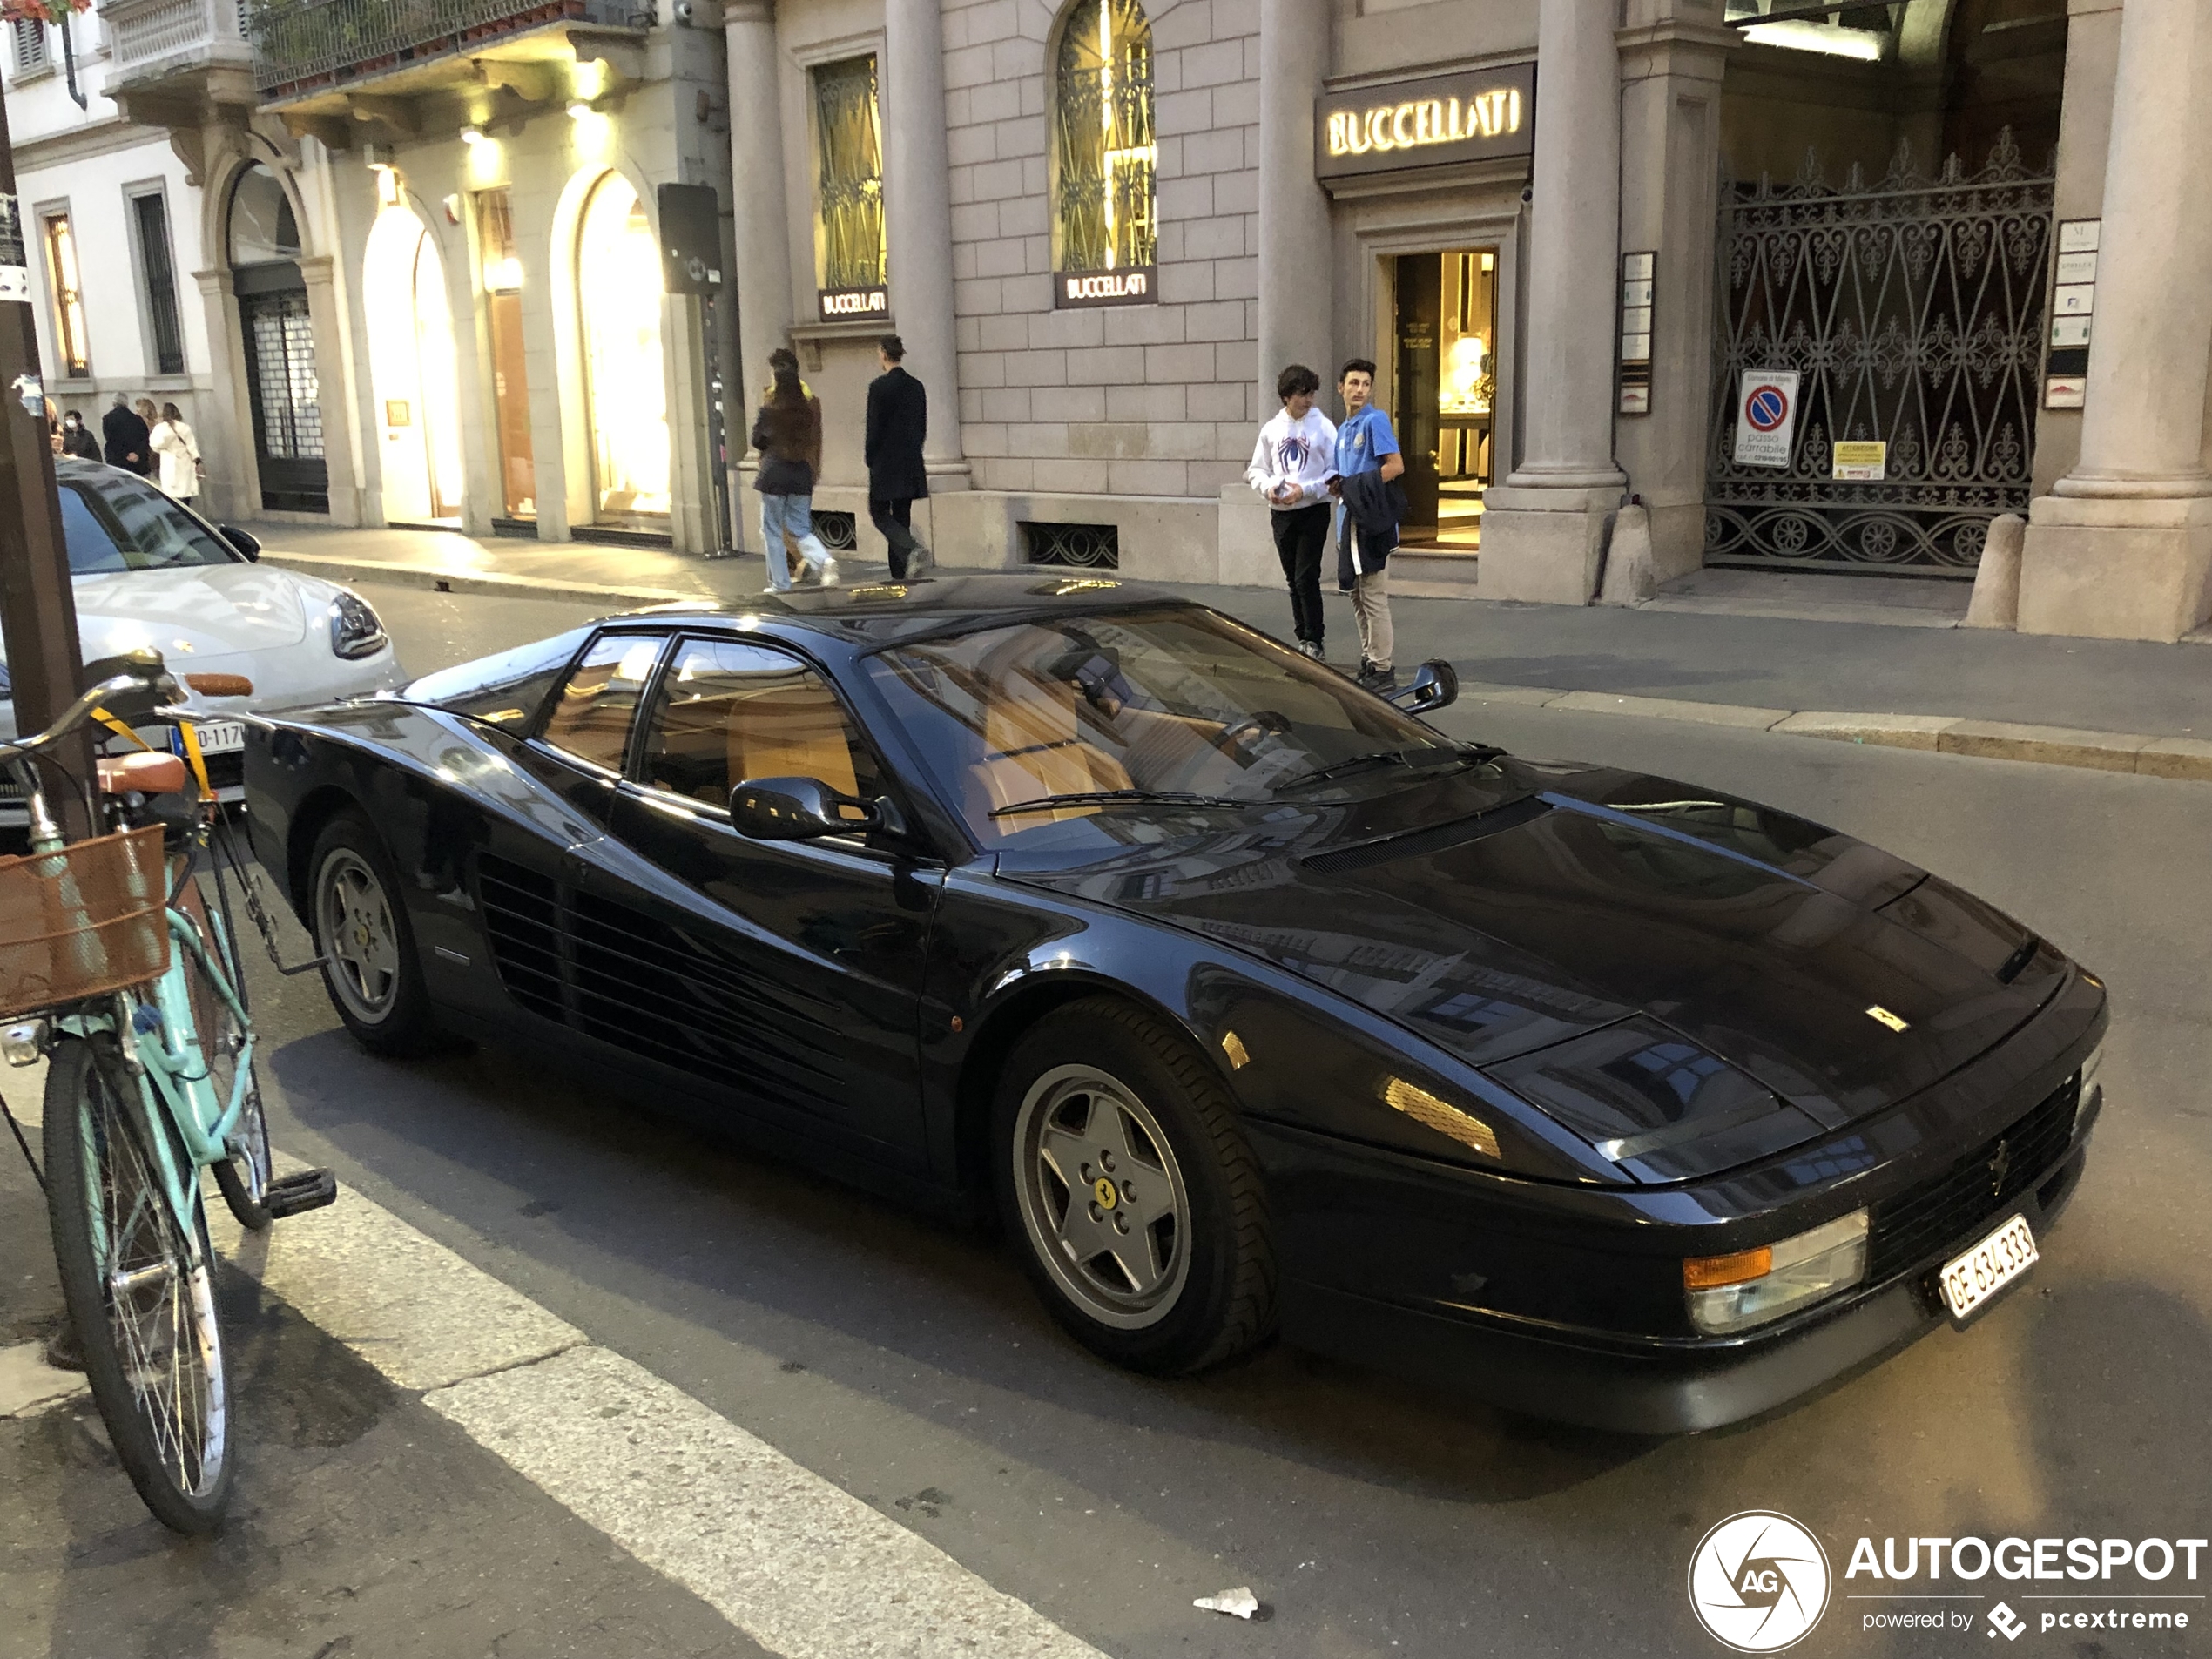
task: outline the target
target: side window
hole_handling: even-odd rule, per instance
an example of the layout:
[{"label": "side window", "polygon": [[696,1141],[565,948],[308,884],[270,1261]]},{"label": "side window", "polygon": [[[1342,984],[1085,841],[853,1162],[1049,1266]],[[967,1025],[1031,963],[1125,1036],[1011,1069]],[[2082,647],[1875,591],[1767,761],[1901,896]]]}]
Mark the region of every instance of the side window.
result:
[{"label": "side window", "polygon": [[644,745],[644,782],[654,787],[719,807],[725,806],[734,786],[750,779],[799,775],[820,779],[845,794],[872,798],[884,791],[879,767],[825,679],[785,652],[735,642],[692,640],[682,642],[650,714]]},{"label": "side window", "polygon": [[659,637],[614,634],[602,637],[590,647],[563,684],[550,709],[541,736],[547,744],[614,772],[622,769],[631,727],[644,687],[664,643]]}]

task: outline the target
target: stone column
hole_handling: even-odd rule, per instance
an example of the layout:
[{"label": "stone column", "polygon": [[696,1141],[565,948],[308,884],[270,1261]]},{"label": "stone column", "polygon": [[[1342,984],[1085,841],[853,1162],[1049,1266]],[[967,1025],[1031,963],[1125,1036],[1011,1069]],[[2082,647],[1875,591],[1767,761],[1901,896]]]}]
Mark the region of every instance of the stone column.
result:
[{"label": "stone column", "polygon": [[1621,87],[1615,29],[1618,0],[1540,0],[1538,74],[1527,314],[1523,326],[1522,442],[1520,462],[1504,485],[1489,491],[1482,530],[1479,588],[1482,597],[1581,604],[1593,597],[1605,534],[1627,482],[1612,455],[1621,145]]},{"label": "stone column", "polygon": [[964,489],[968,485],[961,427],[950,210],[941,0],[886,0],[884,60],[880,69],[889,292],[894,322],[907,348],[906,367],[927,388],[930,415],[924,456],[934,489]]},{"label": "stone column", "polygon": [[358,526],[364,522],[364,487],[354,440],[357,429],[345,339],[349,317],[341,293],[334,255],[307,255],[298,260],[307,294],[317,365],[318,398],[326,467],[329,520],[333,525]]},{"label": "stone column", "polygon": [[2079,461],[2033,508],[2022,561],[2020,623],[2021,631],[2174,640],[2212,613],[2212,475],[2207,472],[2206,395],[2212,360],[2212,97],[2204,71],[2212,66],[2212,17],[2198,0],[2129,0],[2122,11]]},{"label": "stone column", "polygon": [[245,519],[260,516],[260,502],[255,443],[244,355],[229,271],[212,268],[192,273],[203,306],[209,355],[211,420],[202,417],[199,436],[207,468],[203,509],[220,518]]},{"label": "stone column", "polygon": [[1322,83],[1331,35],[1330,16],[1323,0],[1260,0],[1258,400],[1254,417],[1264,420],[1276,408],[1275,380],[1282,367],[1303,361],[1318,372],[1325,388],[1332,382],[1332,307],[1326,302],[1328,278],[1333,268],[1329,199],[1315,177],[1314,110]]},{"label": "stone column", "polygon": [[1629,0],[1627,25],[1617,35],[1622,79],[1621,248],[1656,253],[1650,401],[1647,415],[1616,416],[1616,455],[1649,514],[1656,577],[1662,582],[1703,563],[1705,475],[1710,395],[1721,88],[1727,57],[1740,39],[1693,0]]},{"label": "stone column", "polygon": [[732,192],[736,309],[739,314],[740,382],[731,402],[733,421],[749,421],[753,403],[769,381],[768,354],[787,343],[794,305],[786,200],[776,22],[772,0],[734,0],[725,8],[734,186]]}]

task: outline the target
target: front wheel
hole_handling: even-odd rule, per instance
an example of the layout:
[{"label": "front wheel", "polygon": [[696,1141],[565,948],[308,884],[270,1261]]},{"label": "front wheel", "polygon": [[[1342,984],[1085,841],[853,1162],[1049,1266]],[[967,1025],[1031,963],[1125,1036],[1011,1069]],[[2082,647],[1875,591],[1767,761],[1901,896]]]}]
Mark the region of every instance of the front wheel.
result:
[{"label": "front wheel", "polygon": [[119,1460],[147,1507],[162,1524],[187,1535],[212,1532],[226,1508],[234,1469],[223,1348],[212,1285],[212,1256],[196,1203],[188,1232],[167,1200],[150,1136],[167,1136],[188,1193],[198,1196],[197,1178],[165,1123],[148,1123],[137,1089],[109,1039],[63,1041],[51,1055],[44,1101],[51,1216],[59,1278],[83,1352],[87,1379]]},{"label": "front wheel", "polygon": [[[241,1109],[226,1140],[231,1156],[212,1167],[227,1207],[240,1226],[252,1232],[267,1229],[274,1219],[262,1204],[274,1175],[268,1132],[255,1068],[248,1062]],[[188,955],[185,964],[197,1032],[219,1109],[226,1109],[237,1085],[239,1062],[245,1047],[246,1028],[196,957]],[[236,939],[226,909],[223,929],[218,934],[197,880],[184,885],[184,908],[195,921],[234,989],[243,995],[243,977],[231,942]]]},{"label": "front wheel", "polygon": [[381,835],[368,818],[355,809],[335,816],[321,831],[311,856],[311,913],[318,949],[326,960],[322,974],[334,1007],[354,1037],[372,1052],[396,1058],[428,1053],[436,1042],[435,1023],[398,880]]},{"label": "front wheel", "polygon": [[994,1112],[995,1163],[1003,1215],[1029,1275],[1053,1316],[1083,1345],[1113,1362],[1156,1375],[1184,1374],[1227,1361],[1258,1345],[1273,1325],[1276,1277],[1264,1185],[1224,1087],[1203,1058],[1170,1026],[1138,1008],[1110,998],[1090,998],[1055,1011],[1018,1041],[1001,1075]]}]

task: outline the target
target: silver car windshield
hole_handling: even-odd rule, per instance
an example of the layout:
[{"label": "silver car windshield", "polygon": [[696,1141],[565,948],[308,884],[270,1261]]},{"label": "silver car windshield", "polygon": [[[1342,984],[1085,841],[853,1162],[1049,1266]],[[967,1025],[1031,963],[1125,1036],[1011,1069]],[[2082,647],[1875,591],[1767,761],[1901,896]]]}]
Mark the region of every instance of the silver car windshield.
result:
[{"label": "silver car windshield", "polygon": [[1319,664],[1218,615],[1193,608],[1025,622],[886,650],[867,660],[873,680],[982,846],[1000,846],[1029,831],[1076,816],[1146,806],[1215,811],[1315,796],[1317,791],[1370,786],[1366,778],[1456,761],[1460,746]]}]

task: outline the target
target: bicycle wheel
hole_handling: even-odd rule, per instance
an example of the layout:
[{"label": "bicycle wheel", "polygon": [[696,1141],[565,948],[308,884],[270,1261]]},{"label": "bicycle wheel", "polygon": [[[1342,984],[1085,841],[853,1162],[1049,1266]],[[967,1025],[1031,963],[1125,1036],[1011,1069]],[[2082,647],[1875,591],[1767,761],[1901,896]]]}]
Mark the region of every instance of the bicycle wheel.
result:
[{"label": "bicycle wheel", "polygon": [[[254,1232],[268,1228],[273,1219],[262,1204],[273,1178],[273,1160],[258,1078],[249,1063],[244,1106],[226,1140],[233,1157],[213,1166],[216,1180],[230,1211],[242,1227]],[[237,1015],[194,957],[185,962],[197,1031],[219,1108],[227,1106],[237,1076],[238,1056],[244,1046],[244,1029]],[[209,924],[209,914],[196,880],[185,884],[184,908],[197,921],[242,999],[241,966],[225,943],[237,936],[227,922],[220,934]]]},{"label": "bicycle wheel", "polygon": [[67,1039],[51,1055],[44,1105],[51,1224],[64,1296],[82,1345],[87,1379],[118,1458],[151,1513],[182,1534],[206,1534],[220,1524],[234,1474],[224,1355],[214,1303],[204,1218],[194,1213],[199,1265],[161,1189],[147,1134],[174,1135],[165,1123],[156,1130],[144,1121],[136,1089],[110,1040]]}]

